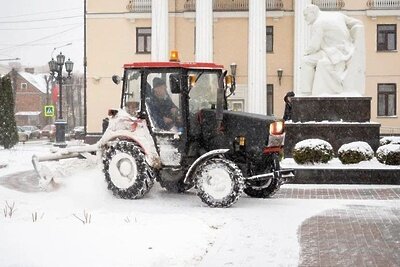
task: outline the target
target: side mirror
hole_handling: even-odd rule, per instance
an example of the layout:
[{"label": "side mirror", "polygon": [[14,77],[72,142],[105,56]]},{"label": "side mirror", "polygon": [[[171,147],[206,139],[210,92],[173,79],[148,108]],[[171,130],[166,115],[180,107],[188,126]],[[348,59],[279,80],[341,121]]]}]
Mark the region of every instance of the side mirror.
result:
[{"label": "side mirror", "polygon": [[117,75],[113,75],[112,77],[112,81],[116,84],[118,85],[121,81],[121,78]]},{"label": "side mirror", "polygon": [[169,77],[170,87],[171,91],[173,94],[177,94],[181,93],[181,86],[179,74],[171,74]]}]

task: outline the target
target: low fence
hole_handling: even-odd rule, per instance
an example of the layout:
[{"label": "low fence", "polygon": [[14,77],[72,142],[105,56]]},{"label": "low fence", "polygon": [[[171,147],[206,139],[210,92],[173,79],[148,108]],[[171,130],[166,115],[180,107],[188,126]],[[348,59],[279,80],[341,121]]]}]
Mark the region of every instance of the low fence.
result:
[{"label": "low fence", "polygon": [[400,0],[370,0],[367,2],[367,6],[372,9],[399,9],[400,7]]},{"label": "low fence", "polygon": [[338,10],[342,9],[345,5],[345,2],[342,0],[312,0],[312,4],[316,5],[322,10]]},{"label": "low fence", "polygon": [[400,127],[389,127],[381,126],[380,129],[380,135],[383,136],[400,136]]},{"label": "low fence", "polygon": [[151,0],[129,0],[129,2],[127,6],[127,8],[130,12],[141,13],[150,13],[151,11]]}]

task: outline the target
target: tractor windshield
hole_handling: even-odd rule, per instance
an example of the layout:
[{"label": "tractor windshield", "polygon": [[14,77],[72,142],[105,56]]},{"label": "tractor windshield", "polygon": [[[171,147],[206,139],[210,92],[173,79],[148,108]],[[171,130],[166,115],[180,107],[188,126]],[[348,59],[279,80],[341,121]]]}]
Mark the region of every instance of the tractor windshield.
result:
[{"label": "tractor windshield", "polygon": [[218,72],[204,71],[205,70],[197,71],[191,70],[188,74],[190,76],[195,76],[194,81],[191,87],[189,97],[190,95],[189,106],[189,113],[194,114],[200,110],[206,108],[215,108],[217,101],[218,79]]},{"label": "tractor windshield", "polygon": [[126,85],[124,93],[124,107],[127,112],[132,116],[136,116],[138,111],[140,110],[140,85],[141,83],[140,74],[139,70],[128,70],[125,75],[126,75]]}]

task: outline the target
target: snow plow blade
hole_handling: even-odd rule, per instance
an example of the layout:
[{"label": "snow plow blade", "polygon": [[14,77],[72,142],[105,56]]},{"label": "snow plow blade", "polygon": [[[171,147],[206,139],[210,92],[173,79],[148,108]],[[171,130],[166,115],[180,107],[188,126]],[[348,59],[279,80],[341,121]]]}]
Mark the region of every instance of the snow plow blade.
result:
[{"label": "snow plow blade", "polygon": [[93,152],[97,152],[99,149],[97,144],[85,146],[80,146],[65,148],[56,150],[51,153],[44,155],[32,155],[32,163],[35,171],[39,177],[39,186],[45,190],[49,184],[55,183],[54,178],[54,173],[47,167],[40,164],[40,162],[51,161],[55,161],[63,159],[76,158],[92,158],[97,157],[91,154]]},{"label": "snow plow blade", "polygon": [[283,182],[289,181],[290,180],[294,178],[294,170],[292,169],[283,169],[281,170],[280,170],[269,173],[257,175],[244,178],[247,180],[257,181],[261,181],[267,179],[273,178],[283,180]]}]

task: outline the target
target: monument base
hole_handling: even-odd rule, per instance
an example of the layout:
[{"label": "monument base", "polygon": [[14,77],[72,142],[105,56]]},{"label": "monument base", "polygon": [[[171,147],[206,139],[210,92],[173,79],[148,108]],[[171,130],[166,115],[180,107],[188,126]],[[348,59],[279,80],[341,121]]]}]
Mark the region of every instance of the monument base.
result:
[{"label": "monument base", "polygon": [[293,107],[292,112],[292,122],[286,122],[285,157],[292,157],[292,152],[296,143],[308,139],[321,139],[329,142],[332,146],[335,153],[337,153],[338,149],[344,144],[357,141],[363,141],[368,143],[374,151],[379,147],[380,129],[380,124],[370,122],[370,117],[371,97],[294,97],[292,100]]},{"label": "monument base", "polygon": [[291,99],[293,104],[292,117],[292,122],[302,122],[315,121],[317,122],[326,121],[361,122],[370,122],[371,97],[295,97]]}]

